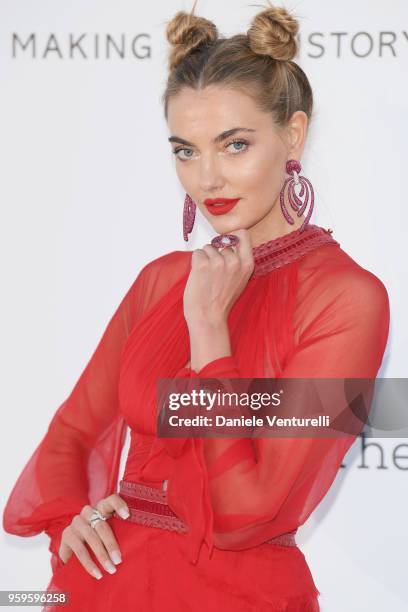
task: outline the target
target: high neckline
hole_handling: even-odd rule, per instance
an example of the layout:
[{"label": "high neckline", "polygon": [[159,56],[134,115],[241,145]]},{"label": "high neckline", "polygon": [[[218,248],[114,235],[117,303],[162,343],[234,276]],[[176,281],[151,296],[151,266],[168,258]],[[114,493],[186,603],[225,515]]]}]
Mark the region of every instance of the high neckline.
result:
[{"label": "high neckline", "polygon": [[307,253],[323,244],[340,245],[332,236],[332,230],[313,224],[308,224],[302,232],[299,228],[289,233],[270,240],[263,243],[252,248],[255,266],[251,278],[255,278],[266,274],[274,269],[279,268],[300,258]]}]

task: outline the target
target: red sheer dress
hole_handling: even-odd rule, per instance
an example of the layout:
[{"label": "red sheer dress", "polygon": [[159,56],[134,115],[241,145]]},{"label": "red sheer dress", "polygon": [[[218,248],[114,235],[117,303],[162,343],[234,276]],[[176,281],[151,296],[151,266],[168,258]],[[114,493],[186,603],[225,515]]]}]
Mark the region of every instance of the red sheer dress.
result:
[{"label": "red sheer dress", "polygon": [[[387,292],[379,278],[353,261],[328,230],[310,223],[304,232],[297,230],[253,248],[255,267],[252,277],[232,308],[228,321],[233,354],[210,361],[198,373],[187,366],[190,359],[189,335],[183,313],[183,292],[191,267],[191,251],[172,251],[144,265],[113,315],[99,343],[74,388],[55,413],[46,432],[12,489],[2,518],[5,532],[28,537],[44,531],[50,536],[52,575],[48,590],[65,590],[71,595],[65,610],[116,612],[210,611],[219,610],[264,612],[275,610],[306,611],[319,610],[317,589],[302,551],[296,546],[272,545],[268,540],[298,530],[330,489],[344,456],[355,438],[205,438],[167,439],[156,436],[156,382],[158,378],[280,378],[313,378],[376,377],[381,364],[389,331],[389,304]],[[74,553],[65,565],[57,555],[62,531],[82,507],[118,491],[119,463],[128,425],[131,436],[123,480],[145,483],[160,490],[167,480],[168,505],[189,527],[187,534],[135,523],[114,516],[109,519],[124,559],[112,576],[102,568],[103,578],[99,581],[87,574]],[[47,611],[61,608],[48,606]]]}]

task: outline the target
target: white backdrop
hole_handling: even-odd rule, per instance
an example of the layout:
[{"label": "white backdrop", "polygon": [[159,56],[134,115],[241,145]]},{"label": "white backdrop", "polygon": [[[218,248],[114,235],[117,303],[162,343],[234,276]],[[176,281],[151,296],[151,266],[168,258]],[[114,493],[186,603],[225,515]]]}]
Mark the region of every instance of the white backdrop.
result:
[{"label": "white backdrop", "polygon": [[[178,9],[190,10],[192,2],[173,0],[150,2],[94,0],[0,0],[0,179],[2,290],[1,337],[3,426],[1,430],[2,508],[19,473],[44,434],[54,412],[72,388],[86,364],[117,305],[143,265],[167,251],[193,249],[208,241],[215,234],[198,213],[192,238],[186,246],[182,237],[183,191],[176,176],[160,99],[166,79],[167,45],[164,32],[166,22]],[[405,266],[408,219],[405,194],[407,125],[408,4],[406,0],[326,2],[322,0],[305,0],[283,4],[300,19],[301,52],[298,61],[309,77],[315,94],[315,115],[302,163],[302,171],[313,183],[316,199],[312,222],[334,229],[334,236],[354,259],[377,275],[386,285],[391,301],[392,327],[380,377],[406,377],[408,340],[406,271]],[[378,439],[362,453],[360,437],[351,449],[330,492],[297,535],[321,595],[322,612],[406,611],[408,602],[405,572],[408,540],[406,522],[408,461],[394,459],[395,448],[407,456],[407,440]],[[44,589],[50,577],[48,537],[20,538],[1,532],[1,589]],[[223,35],[246,31],[253,16],[262,8],[240,0],[201,0],[196,12],[215,21]],[[104,51],[108,35],[116,42],[109,56]],[[160,237],[154,242],[149,238],[153,230]],[[70,39],[80,42],[70,51]],[[116,51],[123,44],[123,58]]]}]

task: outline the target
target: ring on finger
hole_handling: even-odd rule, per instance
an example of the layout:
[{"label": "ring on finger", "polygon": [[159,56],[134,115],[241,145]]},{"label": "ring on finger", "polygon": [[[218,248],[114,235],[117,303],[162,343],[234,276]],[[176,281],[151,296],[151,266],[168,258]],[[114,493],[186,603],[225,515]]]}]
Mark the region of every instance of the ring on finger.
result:
[{"label": "ring on finger", "polygon": [[239,242],[239,237],[233,234],[221,234],[214,237],[211,241],[211,245],[217,248],[222,248],[236,246]]},{"label": "ring on finger", "polygon": [[104,516],[97,508],[93,508],[93,511],[88,521],[90,525],[94,530],[95,528],[95,524],[100,520],[106,521],[108,517]]}]

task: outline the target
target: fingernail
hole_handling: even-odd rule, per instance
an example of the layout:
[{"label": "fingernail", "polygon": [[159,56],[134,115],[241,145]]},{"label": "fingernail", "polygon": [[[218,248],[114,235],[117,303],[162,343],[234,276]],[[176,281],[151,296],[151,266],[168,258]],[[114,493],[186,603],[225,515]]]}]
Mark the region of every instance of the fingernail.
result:
[{"label": "fingernail", "polygon": [[108,560],[104,562],[104,566],[107,571],[111,574],[115,573],[116,571],[116,569],[113,564],[108,561]]},{"label": "fingernail", "polygon": [[101,579],[102,578],[102,574],[99,569],[95,568],[92,572],[93,574],[97,579]]},{"label": "fingernail", "polygon": [[116,565],[122,562],[121,553],[118,551],[115,550],[110,553],[112,560]]},{"label": "fingernail", "polygon": [[125,519],[129,517],[130,515],[130,514],[127,508],[122,507],[122,508],[119,509],[118,512],[121,517]]}]

